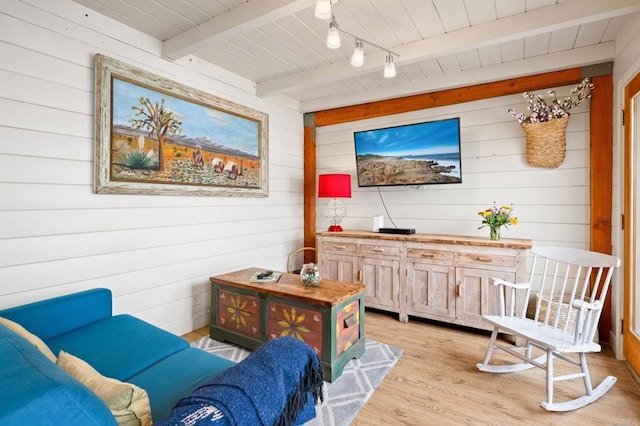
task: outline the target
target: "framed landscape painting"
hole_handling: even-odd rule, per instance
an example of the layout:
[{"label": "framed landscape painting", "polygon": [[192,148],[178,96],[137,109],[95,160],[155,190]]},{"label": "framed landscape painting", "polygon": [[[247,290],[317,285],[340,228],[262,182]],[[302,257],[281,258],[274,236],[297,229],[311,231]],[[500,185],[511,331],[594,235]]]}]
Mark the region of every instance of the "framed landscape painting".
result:
[{"label": "framed landscape painting", "polygon": [[262,197],[268,195],[268,115],[261,112],[180,84],[101,55],[96,55],[95,63],[96,83],[96,134],[95,189],[97,193],[234,196]]}]

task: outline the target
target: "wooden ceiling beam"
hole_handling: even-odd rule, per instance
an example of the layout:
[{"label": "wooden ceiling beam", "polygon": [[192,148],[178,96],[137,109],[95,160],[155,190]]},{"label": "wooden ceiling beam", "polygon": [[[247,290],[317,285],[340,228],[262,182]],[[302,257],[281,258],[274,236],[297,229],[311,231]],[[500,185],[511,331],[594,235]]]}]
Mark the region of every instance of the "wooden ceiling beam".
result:
[{"label": "wooden ceiling beam", "polygon": [[311,7],[315,4],[315,0],[262,0],[244,4],[231,10],[227,13],[214,19],[208,21],[163,42],[163,56],[175,60],[190,54],[194,54],[215,42],[219,43],[222,40],[228,39],[238,34],[261,26],[278,19]]},{"label": "wooden ceiling beam", "polygon": [[566,70],[551,72],[465,87],[422,94],[352,106],[319,111],[315,113],[315,125],[318,127],[379,117],[436,107],[451,105],[484,99],[572,84],[579,82],[582,78],[582,68],[573,68]]}]

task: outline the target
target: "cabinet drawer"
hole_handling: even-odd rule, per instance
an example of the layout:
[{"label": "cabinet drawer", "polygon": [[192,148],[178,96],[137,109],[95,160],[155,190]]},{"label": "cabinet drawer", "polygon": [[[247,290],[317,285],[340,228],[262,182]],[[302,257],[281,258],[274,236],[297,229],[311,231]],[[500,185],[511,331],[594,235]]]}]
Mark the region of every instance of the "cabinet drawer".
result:
[{"label": "cabinet drawer", "polygon": [[379,245],[365,244],[361,244],[360,249],[360,253],[365,254],[374,254],[387,255],[400,256],[400,245]]},{"label": "cabinet drawer", "polygon": [[512,268],[516,268],[517,258],[515,255],[492,254],[464,252],[459,252],[459,263],[464,265],[479,266],[483,265],[488,266],[495,266]]},{"label": "cabinet drawer", "polygon": [[453,252],[434,249],[415,248],[409,247],[407,249],[407,256],[408,258],[424,260],[431,261],[436,261],[453,262]]},{"label": "cabinet drawer", "polygon": [[343,252],[356,253],[357,247],[355,243],[331,242],[325,242],[322,246],[322,250],[329,252]]},{"label": "cabinet drawer", "polygon": [[341,355],[360,339],[360,328],[359,301],[357,300],[342,308],[337,314],[336,319],[337,347],[337,356]]}]

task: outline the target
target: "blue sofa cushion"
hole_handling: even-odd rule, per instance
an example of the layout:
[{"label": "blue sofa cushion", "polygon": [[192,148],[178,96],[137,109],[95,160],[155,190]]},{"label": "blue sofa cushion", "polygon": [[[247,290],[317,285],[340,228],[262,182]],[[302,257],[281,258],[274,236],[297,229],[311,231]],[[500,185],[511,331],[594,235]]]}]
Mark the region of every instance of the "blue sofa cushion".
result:
[{"label": "blue sofa cushion", "polygon": [[153,420],[156,421],[168,414],[179,399],[189,394],[198,387],[229,368],[235,365],[235,363],[220,357],[214,356],[198,348],[189,347],[161,361],[135,376],[132,377],[127,381],[147,390],[150,402]]},{"label": "blue sofa cushion", "polygon": [[32,333],[44,340],[67,332],[85,325],[112,316],[112,292],[107,289],[93,289],[76,293],[40,301],[0,311],[0,316],[7,318],[21,325]]},{"label": "blue sofa cushion", "polygon": [[111,317],[98,321],[56,337],[44,340],[55,355],[62,350],[83,359],[103,375],[123,381],[127,381],[132,377],[161,360],[177,352],[189,347],[188,343],[180,337],[152,325],[130,315],[123,314]]},{"label": "blue sofa cushion", "polygon": [[[0,399],[0,423],[4,426],[36,426],[57,424],[69,426],[116,425],[116,421],[104,403],[92,392],[59,368],[30,343],[4,326],[0,326],[0,381],[3,395]],[[50,413],[55,413],[55,419],[50,417]]]}]

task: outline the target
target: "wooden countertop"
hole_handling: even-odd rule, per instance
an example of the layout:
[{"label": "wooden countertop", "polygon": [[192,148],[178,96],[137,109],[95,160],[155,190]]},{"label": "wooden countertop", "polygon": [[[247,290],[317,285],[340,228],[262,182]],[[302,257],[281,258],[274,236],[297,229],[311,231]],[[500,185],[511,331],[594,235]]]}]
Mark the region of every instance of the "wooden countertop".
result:
[{"label": "wooden countertop", "polygon": [[334,306],[364,291],[365,287],[359,284],[342,282],[325,279],[321,279],[320,287],[305,287],[298,274],[292,274],[283,272],[278,282],[272,283],[253,283],[249,281],[252,275],[258,272],[262,272],[266,269],[254,267],[210,277],[210,282],[215,282],[237,288],[249,289],[256,292],[265,293],[289,299],[295,299],[309,303],[324,306]]},{"label": "wooden countertop", "polygon": [[460,245],[467,245],[493,247],[525,249],[530,249],[532,246],[532,240],[526,239],[502,238],[496,242],[491,240],[487,237],[429,234],[390,234],[359,230],[345,230],[342,232],[332,232],[326,231],[316,232],[316,236],[331,237],[362,238],[373,238],[381,240],[388,240],[403,241],[423,243],[442,243]]}]

